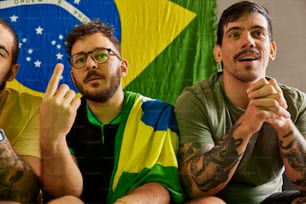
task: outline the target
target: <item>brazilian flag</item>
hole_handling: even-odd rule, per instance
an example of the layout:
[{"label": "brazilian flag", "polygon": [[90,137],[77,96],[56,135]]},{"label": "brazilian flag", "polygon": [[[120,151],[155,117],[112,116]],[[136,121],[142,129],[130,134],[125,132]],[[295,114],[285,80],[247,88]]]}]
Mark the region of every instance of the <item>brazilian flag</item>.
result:
[{"label": "brazilian flag", "polygon": [[121,41],[121,56],[129,61],[129,73],[123,80],[123,89],[142,93],[147,96],[160,99],[173,104],[184,87],[191,85],[207,77],[212,73],[216,71],[218,67],[213,57],[212,52],[215,41],[216,19],[216,0],[130,0],[101,0],[97,1],[87,0],[0,0],[0,16],[8,21],[14,28],[18,34],[20,51],[18,62],[21,66],[16,79],[7,86],[37,95],[43,95],[56,63],[64,63],[65,69],[61,81],[77,91],[71,79],[69,65],[67,61],[68,56],[64,49],[63,39],[75,25],[98,18],[107,23],[114,25],[116,37]]},{"label": "brazilian flag", "polygon": [[[190,1],[184,0],[162,1],[143,1],[139,6],[144,19],[149,18],[149,22],[142,21],[145,28],[141,32],[136,30],[136,27],[132,28],[128,27],[131,35],[138,36],[133,39],[139,42],[137,38],[144,38],[144,44],[137,43],[132,47],[127,49],[140,49],[138,54],[133,57],[137,58],[134,65],[130,67],[128,77],[126,81],[126,89],[139,91],[145,95],[155,98],[158,98],[173,104],[184,87],[189,86],[201,80],[206,78],[212,73],[217,71],[218,67],[213,57],[212,51],[215,43],[216,17],[216,0],[194,0]],[[135,18],[134,21],[138,21],[136,16],[131,15],[130,18]],[[148,63],[140,63],[144,61]],[[141,70],[142,66],[145,69]],[[135,0],[135,3],[139,0]]]}]

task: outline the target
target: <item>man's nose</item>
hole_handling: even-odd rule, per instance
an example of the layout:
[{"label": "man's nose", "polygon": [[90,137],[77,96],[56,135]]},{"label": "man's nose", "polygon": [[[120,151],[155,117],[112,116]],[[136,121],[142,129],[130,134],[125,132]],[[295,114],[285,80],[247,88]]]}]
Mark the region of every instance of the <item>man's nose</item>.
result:
[{"label": "man's nose", "polygon": [[86,61],[86,68],[89,69],[96,69],[98,66],[98,64],[94,59],[92,55],[88,55]]},{"label": "man's nose", "polygon": [[252,36],[251,33],[248,32],[242,35],[242,40],[241,45],[242,43],[242,48],[249,47],[255,47],[255,40]]}]

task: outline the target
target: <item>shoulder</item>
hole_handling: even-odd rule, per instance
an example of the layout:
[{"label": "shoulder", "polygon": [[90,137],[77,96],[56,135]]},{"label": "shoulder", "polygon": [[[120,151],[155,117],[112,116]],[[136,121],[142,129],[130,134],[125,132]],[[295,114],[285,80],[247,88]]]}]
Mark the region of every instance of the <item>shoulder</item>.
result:
[{"label": "shoulder", "polygon": [[306,93],[294,87],[291,87],[283,84],[279,84],[281,89],[282,89],[283,92],[285,97],[287,98],[285,99],[300,99],[305,100],[306,95],[304,94]]},{"label": "shoulder", "polygon": [[142,107],[144,112],[149,111],[157,111],[164,112],[164,111],[173,109],[173,106],[170,104],[158,99],[154,99],[144,96],[140,95],[140,99],[142,102]]},{"label": "shoulder", "polygon": [[125,91],[124,93],[125,99],[125,103],[127,103],[130,101],[132,102],[134,107],[137,106],[139,106],[142,110],[144,112],[155,112],[157,111],[162,112],[167,109],[172,109],[173,107],[172,105],[163,101],[159,99],[150,98],[150,97],[142,95],[142,94],[129,91]]},{"label": "shoulder", "polygon": [[7,98],[7,99],[6,103],[10,103],[15,104],[20,106],[29,107],[39,107],[41,103],[42,99],[40,96],[36,96],[28,93],[26,92],[21,92],[17,90],[9,88],[6,88],[5,90]]},{"label": "shoulder", "polygon": [[306,93],[294,87],[291,87],[283,84],[279,84],[282,90],[288,106],[288,110],[290,113],[293,120],[295,120],[296,117],[297,119],[299,115],[303,113],[306,113]]},{"label": "shoulder", "polygon": [[283,84],[279,84],[281,89],[282,89],[284,96],[287,101],[288,102],[292,103],[296,105],[301,105],[306,103],[306,96],[305,92],[302,91],[294,87],[291,87]]},{"label": "shoulder", "polygon": [[177,132],[176,118],[175,117],[173,105],[170,104],[161,100],[157,99],[150,98],[142,95],[139,95],[138,101],[139,100],[141,105],[142,115],[141,119],[144,123],[153,127],[157,130],[166,130],[169,128],[176,132]]},{"label": "shoulder", "polygon": [[184,89],[177,99],[175,105],[176,107],[179,106],[193,105],[197,104],[201,105],[210,104],[210,103],[214,104],[216,99],[220,100],[223,96],[223,91],[222,72],[213,73],[210,77]]}]

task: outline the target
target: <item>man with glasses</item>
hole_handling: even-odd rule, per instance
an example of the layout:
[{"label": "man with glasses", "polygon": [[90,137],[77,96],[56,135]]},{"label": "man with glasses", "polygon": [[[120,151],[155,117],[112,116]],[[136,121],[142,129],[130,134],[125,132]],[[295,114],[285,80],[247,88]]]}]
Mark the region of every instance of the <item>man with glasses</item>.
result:
[{"label": "man with glasses", "polygon": [[85,203],[158,203],[181,202],[185,199],[180,185],[176,155],[178,148],[178,136],[176,122],[172,106],[158,100],[148,98],[136,93],[122,90],[122,77],[126,76],[128,69],[128,62],[120,56],[120,44],[113,34],[113,28],[97,20],[75,27],[67,37],[67,48],[70,55],[69,61],[72,68],[71,74],[75,84],[82,95],[81,100],[66,84],[57,88],[63,68],[62,64],[57,65],[48,85],[41,108],[42,181],[45,191],[54,198],[58,198],[64,195],[80,196]]}]

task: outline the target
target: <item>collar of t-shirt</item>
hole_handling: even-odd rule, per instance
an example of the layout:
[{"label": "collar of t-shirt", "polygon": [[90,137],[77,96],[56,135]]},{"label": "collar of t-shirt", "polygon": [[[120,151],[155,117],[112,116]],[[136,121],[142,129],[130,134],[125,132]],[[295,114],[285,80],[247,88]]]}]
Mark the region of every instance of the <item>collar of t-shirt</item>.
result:
[{"label": "collar of t-shirt", "polygon": [[94,114],[90,109],[87,103],[86,102],[86,107],[87,117],[90,123],[94,125],[100,126],[101,130],[102,142],[103,145],[104,143],[104,126],[107,125],[115,125],[120,123],[121,119],[121,112],[111,121],[107,124],[103,124]]}]

